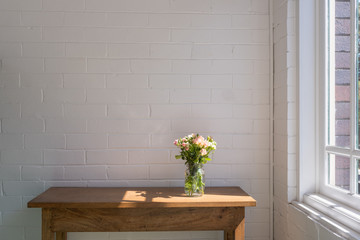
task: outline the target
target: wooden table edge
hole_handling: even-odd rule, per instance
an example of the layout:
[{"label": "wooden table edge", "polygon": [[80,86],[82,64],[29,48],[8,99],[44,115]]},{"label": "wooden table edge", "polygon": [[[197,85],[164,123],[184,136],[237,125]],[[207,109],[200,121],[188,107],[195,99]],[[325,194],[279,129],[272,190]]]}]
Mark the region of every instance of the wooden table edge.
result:
[{"label": "wooden table edge", "polygon": [[202,197],[185,197],[183,203],[182,201],[174,202],[165,202],[157,201],[159,202],[129,201],[125,201],[121,202],[115,201],[98,202],[94,201],[85,202],[61,201],[47,201],[41,197],[56,189],[87,189],[85,188],[92,189],[102,188],[113,189],[121,189],[135,191],[143,191],[169,189],[174,189],[170,187],[136,187],[132,188],[128,187],[52,187],[50,188],[27,203],[27,208],[162,208],[160,207],[169,208],[178,208],[201,207],[252,207],[256,206],[256,200],[239,187],[237,186],[230,186],[228,187],[209,187],[213,190],[219,188],[219,189],[224,188],[230,189],[232,188],[240,190],[242,193],[246,194],[244,197],[245,199],[241,201],[229,200],[214,202],[204,198],[206,194]]},{"label": "wooden table edge", "polygon": [[102,203],[100,202],[92,204],[90,203],[83,204],[83,203],[37,203],[28,202],[27,207],[30,208],[202,208],[202,207],[206,208],[229,207],[256,207],[256,202],[244,202],[240,205],[236,203],[232,204],[227,202],[225,203],[220,202],[216,204],[209,203],[209,204],[203,202],[198,204],[190,203],[185,203],[181,204],[177,203],[172,204],[170,203],[165,204],[163,203],[142,203],[120,204],[116,203],[112,204],[108,203]]}]

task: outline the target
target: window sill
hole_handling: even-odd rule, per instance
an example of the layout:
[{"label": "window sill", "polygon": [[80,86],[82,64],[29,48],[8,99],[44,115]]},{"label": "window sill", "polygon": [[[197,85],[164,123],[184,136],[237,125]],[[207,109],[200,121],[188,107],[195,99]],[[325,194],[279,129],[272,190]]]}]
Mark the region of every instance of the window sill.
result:
[{"label": "window sill", "polygon": [[293,201],[292,205],[308,215],[310,217],[318,222],[326,228],[339,235],[347,239],[356,240],[360,240],[360,232],[358,232],[360,228],[360,212],[358,211],[343,205],[331,199],[325,197],[319,194],[305,194],[304,197],[304,203],[294,202]]}]

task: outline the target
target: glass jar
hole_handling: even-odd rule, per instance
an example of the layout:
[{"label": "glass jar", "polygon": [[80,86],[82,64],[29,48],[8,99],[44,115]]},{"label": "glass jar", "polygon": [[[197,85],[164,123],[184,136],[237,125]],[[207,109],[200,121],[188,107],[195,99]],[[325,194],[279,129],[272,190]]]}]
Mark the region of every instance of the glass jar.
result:
[{"label": "glass jar", "polygon": [[184,190],[185,188],[185,193],[187,196],[196,197],[202,196],[204,194],[205,186],[205,177],[203,168],[202,164],[186,164],[185,177],[185,183]]}]

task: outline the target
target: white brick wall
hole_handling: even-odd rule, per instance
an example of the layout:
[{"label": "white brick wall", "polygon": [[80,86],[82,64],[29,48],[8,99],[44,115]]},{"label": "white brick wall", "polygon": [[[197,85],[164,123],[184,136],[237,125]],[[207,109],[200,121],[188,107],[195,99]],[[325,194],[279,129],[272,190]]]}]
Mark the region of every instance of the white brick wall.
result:
[{"label": "white brick wall", "polygon": [[[297,178],[296,149],[296,99],[296,37],[295,21],[296,1],[292,0],[274,0],[273,6],[274,12],[274,61],[275,65],[274,78],[274,240],[331,239],[328,234],[323,234],[326,230],[317,224],[308,219],[304,220],[304,214],[297,211],[288,203],[296,199]],[[301,224],[307,224],[307,229],[301,229]],[[319,230],[315,233],[310,230],[315,227]]]},{"label": "white brick wall", "polygon": [[[264,240],[270,238],[269,169],[269,117],[270,113],[269,92],[269,0],[33,0],[0,0],[0,235],[0,239],[23,240],[40,239],[40,209],[26,209],[26,202],[50,186],[183,186],[184,163],[173,156],[179,152],[172,144],[173,140],[193,132],[214,136],[219,148],[206,168],[206,186],[239,185],[258,200],[257,208],[247,209],[246,240]],[[69,233],[70,240],[95,239],[102,240],[133,239],[223,239],[220,232],[149,233]]]},{"label": "white brick wall", "polygon": [[288,7],[288,0],[282,1],[273,1],[273,7],[274,11],[273,15],[274,21],[273,23],[274,27],[274,80],[274,205],[274,239],[277,240],[288,239],[287,216],[288,199],[287,198],[287,159],[288,155],[287,144],[288,135],[287,126],[288,121],[287,114],[287,100],[288,95],[286,89],[288,78],[287,70],[288,68],[286,52],[288,51],[287,41],[288,37],[287,29]]}]

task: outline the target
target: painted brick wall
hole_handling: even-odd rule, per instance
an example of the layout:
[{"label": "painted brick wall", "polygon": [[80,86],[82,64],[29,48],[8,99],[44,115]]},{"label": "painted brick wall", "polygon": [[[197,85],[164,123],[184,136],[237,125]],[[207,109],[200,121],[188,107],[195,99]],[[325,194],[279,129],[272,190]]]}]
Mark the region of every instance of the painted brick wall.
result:
[{"label": "painted brick wall", "polygon": [[[171,145],[174,139],[193,132],[214,136],[219,147],[211,163],[206,166],[206,186],[239,185],[257,199],[257,207],[247,210],[246,240],[269,240],[269,110],[269,2],[265,0],[47,0],[0,0],[0,58],[1,62],[0,81],[0,232],[1,240],[40,240],[40,209],[26,209],[27,201],[51,186],[183,186],[184,163],[173,158],[177,150]],[[99,240],[132,239],[222,239],[222,232],[185,232],[181,233],[72,233],[68,238],[72,240],[95,239]]]},{"label": "painted brick wall", "polygon": [[273,0],[274,22],[274,34],[274,240],[284,240],[289,239],[289,221],[288,214],[289,202],[296,200],[296,179],[297,181],[296,167],[296,87],[296,0]]}]

